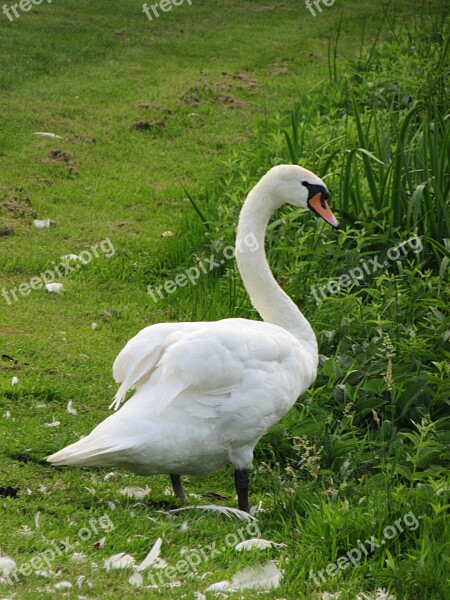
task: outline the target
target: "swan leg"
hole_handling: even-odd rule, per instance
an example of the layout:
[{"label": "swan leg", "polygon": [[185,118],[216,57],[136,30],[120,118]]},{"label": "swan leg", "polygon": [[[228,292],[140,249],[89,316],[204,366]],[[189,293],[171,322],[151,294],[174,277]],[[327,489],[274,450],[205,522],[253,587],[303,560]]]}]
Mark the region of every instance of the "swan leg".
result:
[{"label": "swan leg", "polygon": [[235,470],[234,473],[235,483],[235,487],[237,492],[238,500],[238,505],[239,509],[245,512],[249,512],[248,492],[249,486],[249,477],[248,470],[244,469],[245,470]]},{"label": "swan leg", "polygon": [[187,497],[184,491],[182,484],[180,475],[176,474],[170,474],[170,477],[173,489],[175,496],[179,498],[186,499]]}]

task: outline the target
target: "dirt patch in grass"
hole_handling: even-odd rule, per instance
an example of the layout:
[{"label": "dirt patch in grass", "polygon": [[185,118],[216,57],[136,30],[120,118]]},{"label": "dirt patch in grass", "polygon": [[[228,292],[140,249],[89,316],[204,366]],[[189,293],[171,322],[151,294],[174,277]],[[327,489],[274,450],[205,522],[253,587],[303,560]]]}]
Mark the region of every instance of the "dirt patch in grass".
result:
[{"label": "dirt patch in grass", "polygon": [[6,237],[12,235],[14,235],[14,231],[12,227],[7,224],[6,225],[0,226],[0,237]]},{"label": "dirt patch in grass", "polygon": [[49,153],[49,157],[55,160],[62,161],[66,162],[67,164],[71,159],[72,158],[70,154],[70,153],[62,151],[62,150],[57,149],[55,150],[51,150]]},{"label": "dirt patch in grass", "polygon": [[216,102],[219,102],[225,104],[227,108],[234,109],[241,108],[244,104],[232,94],[228,94],[222,93],[218,94],[215,98]]},{"label": "dirt patch in grass", "polygon": [[[0,201],[0,211],[7,211],[8,214],[16,218],[25,217],[36,217],[37,213],[32,207],[30,199],[24,195],[22,189],[18,188],[13,188],[6,193],[6,198]],[[10,235],[8,232],[2,235]]]},{"label": "dirt patch in grass", "polygon": [[153,123],[145,120],[141,120],[132,124],[131,128],[135,131],[139,131],[141,132],[145,131],[154,132],[158,132],[164,129],[166,125],[165,121],[161,120]]}]

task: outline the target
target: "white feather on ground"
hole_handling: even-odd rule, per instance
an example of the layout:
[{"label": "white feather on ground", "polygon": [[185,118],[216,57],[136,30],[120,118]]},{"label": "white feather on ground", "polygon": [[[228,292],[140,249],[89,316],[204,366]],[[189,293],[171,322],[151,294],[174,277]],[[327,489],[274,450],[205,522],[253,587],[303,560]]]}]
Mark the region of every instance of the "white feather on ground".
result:
[{"label": "white feather on ground", "polygon": [[41,229],[47,228],[54,224],[50,219],[46,219],[42,220],[35,219],[33,222],[33,224],[36,228]]},{"label": "white feather on ground", "polygon": [[55,590],[59,591],[71,589],[73,587],[72,583],[67,580],[64,580],[60,582],[55,584],[54,587]]},{"label": "white feather on ground", "polygon": [[129,567],[135,565],[135,560],[132,556],[125,553],[121,552],[110,557],[104,560],[104,568],[108,571],[115,569],[120,569]]},{"label": "white feather on ground", "polygon": [[205,592],[211,591],[216,592],[232,592],[247,589],[261,589],[265,590],[274,589],[279,586],[282,574],[276,565],[272,560],[265,563],[254,567],[247,567],[238,572],[232,577],[231,581],[225,580],[213,584],[206,589]]},{"label": "white feather on ground", "polygon": [[63,139],[62,137],[56,134],[49,132],[34,132],[32,135],[40,137],[43,137],[55,139]]},{"label": "white feather on ground", "polygon": [[14,560],[11,558],[7,556],[0,556],[0,573],[6,574],[16,568],[16,564]]},{"label": "white feather on ground", "polygon": [[162,539],[163,538],[159,537],[150,551],[144,560],[136,567],[136,571],[141,571],[145,570],[154,564],[157,560],[160,554],[161,547],[162,543]]},{"label": "white feather on ground", "polygon": [[240,519],[246,521],[258,521],[255,517],[245,512],[238,509],[233,508],[224,506],[208,505],[196,505],[174,509],[171,510],[172,513],[179,512],[185,510],[199,509],[201,510],[217,512],[226,515],[230,520],[233,515]]},{"label": "white feather on ground", "polygon": [[50,283],[45,285],[45,289],[49,292],[56,293],[60,294],[63,289],[63,284],[59,283]]},{"label": "white feather on ground", "polygon": [[396,600],[396,597],[392,595],[387,591],[383,588],[378,588],[375,592],[371,592],[367,593],[366,592],[362,592],[356,596],[356,600]]},{"label": "white feather on ground", "polygon": [[77,411],[74,407],[73,409],[73,402],[74,401],[70,400],[67,405],[67,406],[66,410],[68,414],[77,415]]},{"label": "white feather on ground", "polygon": [[286,544],[282,543],[278,543],[268,540],[260,538],[250,538],[252,539],[245,540],[235,545],[235,550],[240,551],[246,550],[248,551],[254,548],[263,549],[274,547],[286,547]]},{"label": "white feather on ground", "polygon": [[130,584],[135,587],[140,587],[143,583],[143,578],[140,573],[151,567],[159,568],[163,568],[167,566],[167,562],[159,557],[162,543],[162,538],[158,538],[148,554],[140,564],[136,564],[134,557],[123,552],[113,555],[104,561],[104,568],[108,571],[115,569],[133,568],[134,572],[128,580]]},{"label": "white feather on ground", "polygon": [[140,573],[136,572],[134,574],[130,576],[128,580],[129,584],[133,586],[134,587],[140,587],[143,585],[143,581],[144,581],[143,577]]},{"label": "white feather on ground", "polygon": [[151,488],[145,485],[145,488],[130,486],[132,487],[126,487],[119,490],[119,493],[123,495],[131,498],[135,498],[140,500],[147,496],[151,492]]}]

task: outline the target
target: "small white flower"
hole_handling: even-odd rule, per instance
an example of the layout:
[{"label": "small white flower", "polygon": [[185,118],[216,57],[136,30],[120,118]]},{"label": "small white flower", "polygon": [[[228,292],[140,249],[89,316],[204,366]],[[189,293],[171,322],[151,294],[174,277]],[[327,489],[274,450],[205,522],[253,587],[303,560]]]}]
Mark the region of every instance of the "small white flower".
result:
[{"label": "small white flower", "polygon": [[94,330],[96,330],[98,326],[96,322],[93,322],[91,325],[91,329]]},{"label": "small white flower", "polygon": [[172,237],[174,235],[172,231],[165,231],[160,235],[165,238],[170,237]]},{"label": "small white flower", "polygon": [[61,260],[66,261],[73,261],[80,260],[80,258],[78,255],[74,254],[71,253],[71,254],[60,256]]},{"label": "small white flower", "polygon": [[32,536],[33,534],[33,532],[30,527],[26,525],[22,525],[19,530],[19,534],[26,536]]},{"label": "small white flower", "polygon": [[71,557],[72,562],[81,563],[86,561],[86,556],[84,553],[80,552],[74,552]]},{"label": "small white flower", "polygon": [[14,376],[11,381],[13,387],[14,386],[19,383],[19,379],[15,376]]}]

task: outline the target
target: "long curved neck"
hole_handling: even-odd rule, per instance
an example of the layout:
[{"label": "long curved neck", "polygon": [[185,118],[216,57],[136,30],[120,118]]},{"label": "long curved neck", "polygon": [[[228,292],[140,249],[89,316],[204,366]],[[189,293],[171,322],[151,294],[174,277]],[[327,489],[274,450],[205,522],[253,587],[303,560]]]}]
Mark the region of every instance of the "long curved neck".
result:
[{"label": "long curved neck", "polygon": [[280,287],[274,278],[267,262],[264,245],[266,228],[274,208],[264,197],[269,193],[261,181],[249,194],[241,211],[237,230],[235,254],[239,271],[252,303],[264,321],[277,325],[288,331],[293,335],[311,352],[317,354],[317,343],[315,335],[309,323],[291,299]]}]

